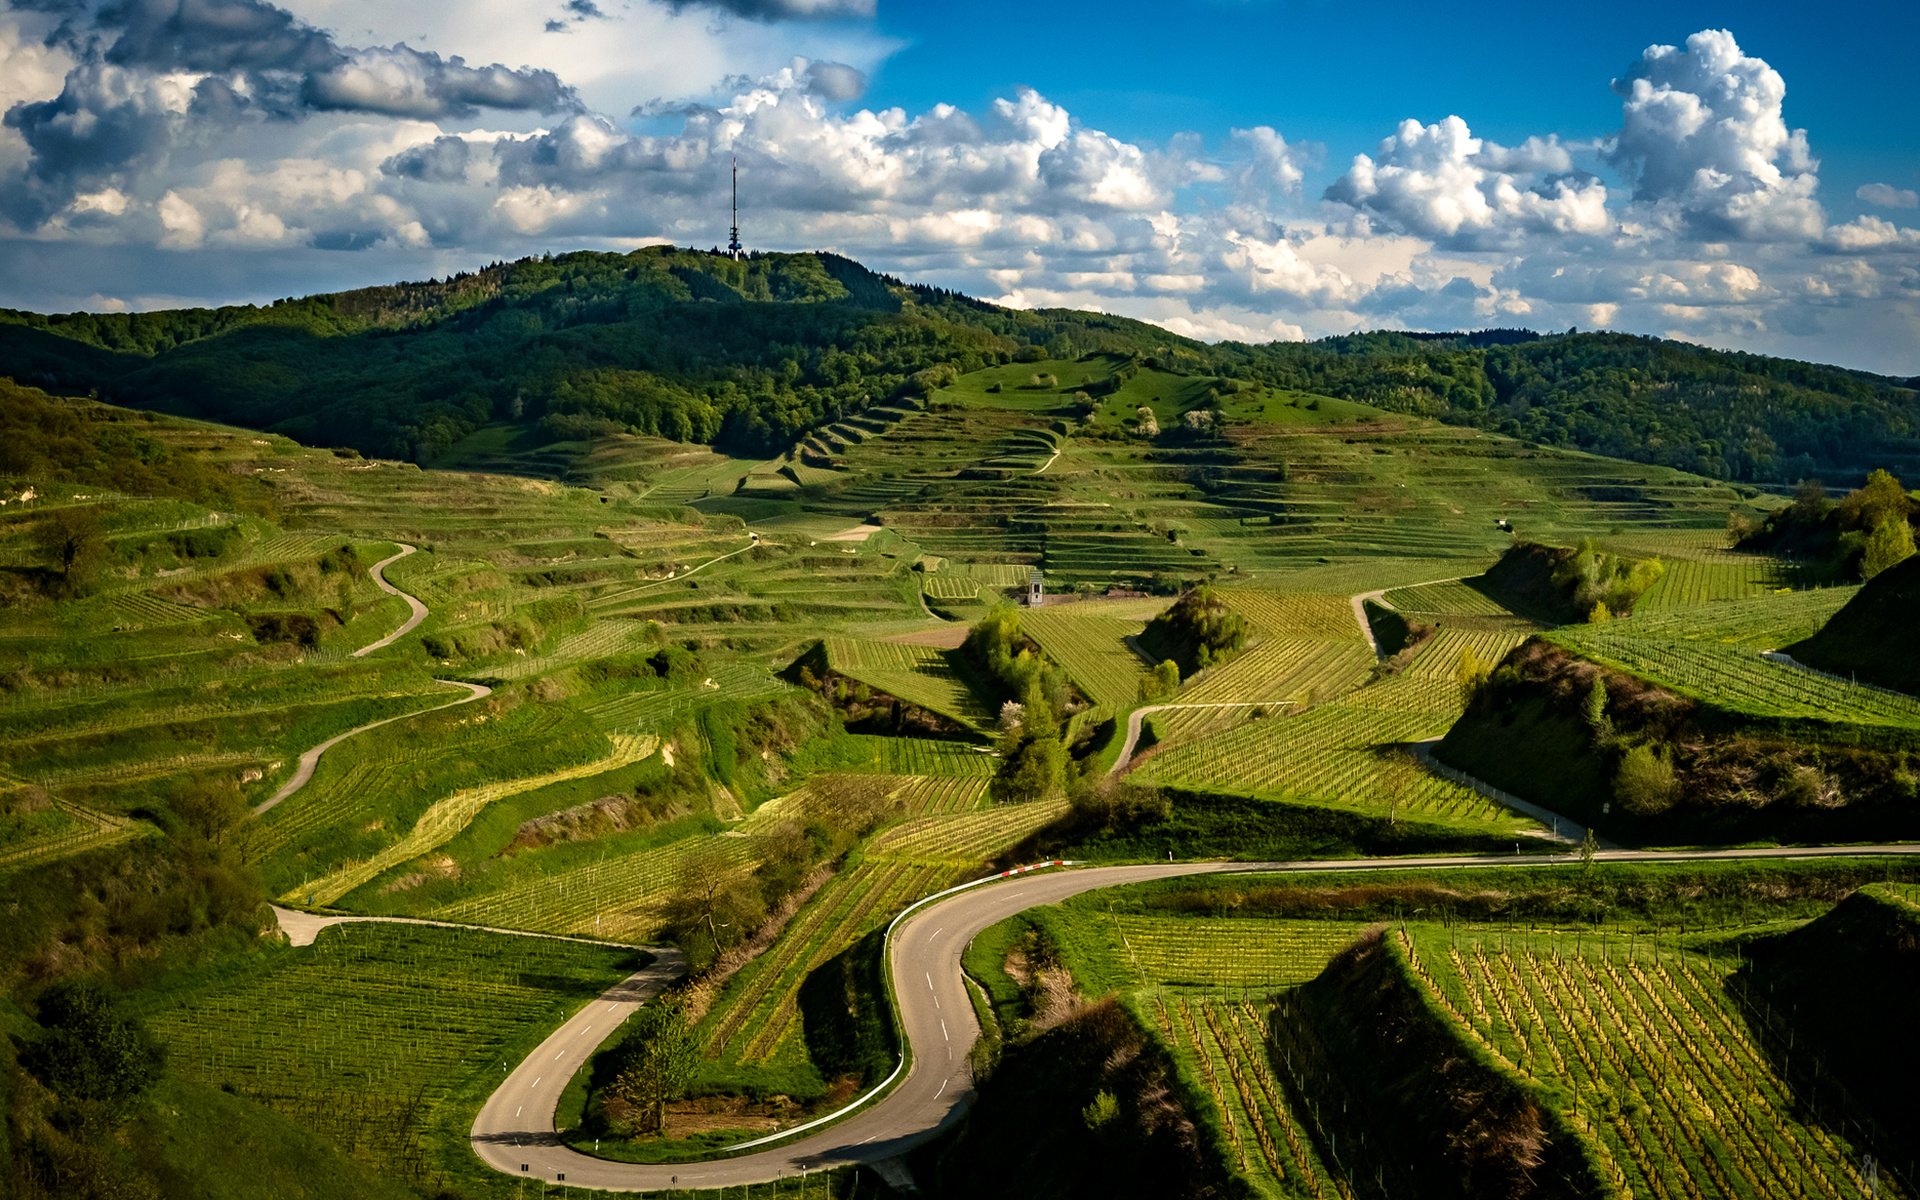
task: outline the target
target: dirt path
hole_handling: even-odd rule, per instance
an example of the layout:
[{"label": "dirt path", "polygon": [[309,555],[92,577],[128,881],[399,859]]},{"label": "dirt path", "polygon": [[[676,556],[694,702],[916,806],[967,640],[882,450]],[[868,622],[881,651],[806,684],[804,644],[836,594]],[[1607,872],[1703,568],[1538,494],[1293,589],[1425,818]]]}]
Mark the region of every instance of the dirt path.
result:
[{"label": "dirt path", "polygon": [[748,544],[733,551],[723,553],[702,562],[675,576],[645,584],[595,599],[594,605],[605,607],[654,590],[674,584],[718,563],[745,553],[761,544],[760,533],[750,531]]},{"label": "dirt path", "polygon": [[[362,733],[402,719],[472,702],[491,694],[491,688],[481,684],[450,680],[435,680],[443,685],[466,690],[467,694],[453,701],[417,712],[401,714],[360,725],[328,739],[302,753],[292,777],[269,798],[254,807],[253,812],[258,815],[269,811],[304,788],[310,781],[322,756],[337,745]],[[384,574],[386,567],[418,551],[410,544],[398,543],[398,552],[372,565],[369,574],[376,586],[388,594],[400,597],[408,604],[412,614],[397,630],[352,652],[352,657],[362,657],[390,645],[419,625],[430,611],[419,599],[389,583]]]},{"label": "dirt path", "polygon": [[322,755],[339,744],[364,732],[398,721],[479,700],[491,694],[492,689],[485,685],[457,680],[435,680],[439,684],[465,690],[467,694],[450,702],[415,712],[399,714],[357,726],[324,741],[301,754],[294,775],[268,799],[253,808],[256,815],[267,812],[304,788],[313,776]]},{"label": "dirt path", "polygon": [[419,599],[389,583],[384,576],[385,568],[398,561],[417,552],[417,547],[403,543],[395,543],[400,547],[397,553],[374,564],[368,572],[378,588],[387,594],[399,597],[409,606],[410,616],[401,626],[388,635],[354,651],[352,657],[363,657],[391,645],[418,626],[428,614],[429,610]]}]

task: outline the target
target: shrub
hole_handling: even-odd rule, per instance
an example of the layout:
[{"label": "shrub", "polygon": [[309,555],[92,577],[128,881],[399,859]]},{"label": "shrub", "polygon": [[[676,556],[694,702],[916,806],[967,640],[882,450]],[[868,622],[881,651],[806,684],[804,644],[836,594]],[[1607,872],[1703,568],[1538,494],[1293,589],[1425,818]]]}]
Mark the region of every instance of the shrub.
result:
[{"label": "shrub", "polygon": [[46,1032],[27,1046],[22,1062],[55,1093],[77,1099],[119,1104],[136,1098],[158,1079],[163,1061],[161,1050],[140,1024],[116,1010],[112,997],[95,983],[59,983],[40,998],[39,1019]]}]

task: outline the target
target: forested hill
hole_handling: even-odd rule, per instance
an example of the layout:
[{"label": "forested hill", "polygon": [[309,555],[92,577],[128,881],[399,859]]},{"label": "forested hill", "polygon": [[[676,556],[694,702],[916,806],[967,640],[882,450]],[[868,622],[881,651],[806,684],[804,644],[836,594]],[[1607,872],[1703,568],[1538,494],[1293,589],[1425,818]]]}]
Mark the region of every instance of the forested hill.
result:
[{"label": "forested hill", "polygon": [[661,247],[623,254],[585,252],[518,261],[447,279],[220,309],[56,316],[0,311],[0,374],[56,392],[92,391],[116,403],[272,430],[312,444],[351,446],[376,455],[425,461],[488,421],[526,422],[558,440],[623,429],[751,452],[785,451],[804,431],[900,393],[936,386],[954,374],[1009,360],[1030,344],[1057,358],[1097,352],[1150,355],[1200,368],[1205,348],[1143,323],[1090,313],[1010,311],[937,289],[905,285],[833,254],[756,255],[748,259]]},{"label": "forested hill", "polygon": [[1875,466],[1911,475],[1920,464],[1920,379],[1894,379],[1812,363],[1704,348],[1680,342],[1616,333],[1538,335],[1517,329],[1469,334],[1364,333],[1303,344],[1219,347],[1217,352],[1238,358],[1245,374],[1266,382],[1474,426],[1529,440],[1683,469],[1718,478],[1779,484],[1822,476],[1831,484],[1854,484]]},{"label": "forested hill", "polygon": [[1069,358],[1102,351],[1158,359],[1160,365],[1321,393],[1520,437],[1737,480],[1782,484],[1817,475],[1834,484],[1856,483],[1874,466],[1920,475],[1920,396],[1912,381],[1622,334],[1539,335],[1518,329],[1461,334],[1364,333],[1301,344],[1205,346],[1141,322],[1091,313],[1007,310],[943,290],[908,285],[831,254],[768,254],[737,261],[718,254],[659,247],[623,254],[584,252],[510,262],[453,278],[211,310],[54,316],[0,311],[0,374],[57,392],[96,392],[105,400],[281,432],[310,443],[351,446],[378,455],[427,461],[483,423],[513,420],[558,440],[622,429],[756,453],[784,451],[802,432],[904,392],[927,391],[954,374],[1020,357]]}]

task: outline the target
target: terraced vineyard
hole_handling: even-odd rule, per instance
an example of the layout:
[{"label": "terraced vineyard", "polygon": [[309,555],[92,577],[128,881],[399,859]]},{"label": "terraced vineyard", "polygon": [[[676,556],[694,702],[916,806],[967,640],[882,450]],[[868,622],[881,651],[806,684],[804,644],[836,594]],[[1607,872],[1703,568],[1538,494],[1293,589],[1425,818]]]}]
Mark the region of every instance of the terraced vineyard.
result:
[{"label": "terraced vineyard", "polygon": [[1262,918],[1155,916],[1130,913],[1106,914],[1089,911],[1077,913],[1074,920],[1100,945],[1102,971],[1149,988],[1272,989],[1303,983],[1318,975],[1338,951],[1353,942],[1365,927],[1354,923],[1326,920],[1299,921]]},{"label": "terraced vineyard", "polygon": [[1143,621],[1073,610],[1101,608],[1095,603],[1026,611],[1021,617],[1021,630],[1033,638],[1052,659],[1061,664],[1078,687],[1107,712],[1124,712],[1139,702],[1141,683],[1147,679],[1146,663],[1128,642],[1143,629]]},{"label": "terraced vineyard", "polygon": [[49,804],[45,810],[11,816],[0,822],[0,874],[104,848],[154,832],[150,826],[133,819],[65,803]]},{"label": "terraced vineyard", "polygon": [[795,917],[772,951],[758,957],[732,981],[697,1029],[706,1062],[722,1067],[766,1062],[779,1056],[791,1060],[805,1056],[799,1035],[798,991],[809,973],[888,920],[902,907],[955,881],[953,863],[918,864],[901,859],[877,857],[840,874],[819,891]]},{"label": "terraced vineyard", "polygon": [[833,671],[977,730],[991,726],[993,718],[972,690],[960,679],[943,651],[936,648],[832,637],[825,642],[828,663]]},{"label": "terraced vineyard", "polygon": [[908,820],[878,835],[873,842],[873,853],[908,859],[972,864],[989,860],[1067,813],[1065,803],[1043,801],[1024,804],[997,805],[984,810],[953,815],[935,815]]},{"label": "terraced vineyard", "polygon": [[[1668,571],[1631,618],[1547,633],[1571,649],[1744,713],[1920,730],[1920,702],[1761,661],[1824,622],[1856,589],[1783,593],[1785,565],[1720,548],[1727,510],[1772,502],[1668,470],[1598,459],[1203,372],[1191,346],[1146,355],[1029,349],[983,332],[977,372],[827,419],[761,459],[629,434],[555,442],[496,426],[454,445],[437,472],[159,418],[130,422],[163,459],[197,456],[222,486],[203,503],[51,488],[39,508],[0,507],[0,562],[20,603],[0,605],[0,889],[99,870],[90,899],[0,896],[0,908],[53,931],[17,979],[73,961],[115,978],[183,935],[201,956],[136,987],[132,1000],[185,1075],[259,1100],[432,1193],[474,1194],[466,1135],[478,1097],[567,1010],[612,982],[631,955],[450,929],[343,927],[305,951],[259,944],[250,927],[202,933],[213,870],[233,856],[284,900],[522,930],[648,943],[699,889],[736,889],[787,924],[751,932],[747,965],[705,993],[695,1117],[767,1124],[826,1109],[859,1079],[824,1077],[800,1015],[804,982],[913,900],[1021,854],[1157,861],[1186,838],[1206,856],[1252,853],[1241,811],[1268,800],[1276,856],[1399,839],[1454,846],[1539,838],[1539,826],[1422,767],[1408,747],[1443,735],[1461,715],[1460,662],[1495,663],[1537,629],[1469,583],[1519,534],[1661,556]],[[1661,1197],[1859,1194],[1858,1149],[1823,1131],[1768,1069],[1719,991],[1724,965],[1667,944],[1609,955],[1567,935],[1416,932],[1413,953],[1466,1036],[1523,1070],[1592,1137],[1621,1191]],[[1108,984],[1173,1055],[1229,1165],[1256,1196],[1345,1198],[1358,1191],[1271,1040],[1277,995],[1314,977],[1355,934],[1358,922],[1117,914],[1091,902],[1060,917],[1089,987]],[[1039,570],[1050,603],[1021,613],[1023,628],[1093,704],[1066,739],[1085,761],[1032,787],[1045,801],[996,804],[988,786],[1005,765],[995,717],[945,649]],[[1186,680],[1130,759],[1148,804],[1103,779],[1151,668],[1130,642],[1178,591],[1204,581],[1249,623],[1245,651]],[[90,595],[57,599],[35,523],[83,503],[101,508],[109,563]],[[1411,656],[1378,661],[1352,603],[1370,594],[1436,630]],[[365,659],[350,656],[398,625],[406,605],[374,588],[364,567],[402,541],[419,547],[389,577],[432,610],[419,628]],[[306,787],[257,820],[245,810],[283,784],[303,751],[349,728],[397,717],[328,751]],[[955,722],[889,721],[861,703],[881,692]],[[183,872],[177,925],[131,911],[164,889]],[[1141,407],[1170,432],[1197,410],[1222,413],[1220,430],[1150,435]],[[453,679],[490,685],[485,699],[431,714]],[[847,732],[937,726],[950,738]]]},{"label": "terraced vineyard", "polygon": [[1709,641],[1761,650],[1776,649],[1811,635],[1858,592],[1858,587],[1844,586],[1777,594],[1746,600],[1722,602],[1706,608],[1653,609],[1638,612],[1620,625],[1621,632],[1656,639]]},{"label": "terraced vineyard", "polygon": [[1768,661],[1750,649],[1711,642],[1677,640],[1641,635],[1624,624],[1618,629],[1611,625],[1570,627],[1554,632],[1553,639],[1574,652],[1724,708],[1761,717],[1911,728],[1920,727],[1920,700]]},{"label": "terraced vineyard", "polygon": [[145,1020],[168,1050],[175,1070],[253,1098],[408,1177],[420,1178],[464,1140],[465,1124],[485,1087],[567,1013],[638,966],[635,954],[617,949],[468,931],[351,924],[325,931],[312,947],[263,953],[145,1002]]},{"label": "terraced vineyard", "polygon": [[516,873],[488,881],[468,896],[431,908],[423,915],[456,922],[648,944],[658,935],[661,907],[695,864],[702,872],[734,871],[744,875],[757,865],[756,845],[750,838],[717,838],[679,842],[646,850],[553,864],[548,869]]},{"label": "terraced vineyard", "polygon": [[1403,819],[1502,832],[1530,832],[1538,827],[1460,784],[1425,771],[1402,749],[1408,744],[1445,734],[1458,699],[1450,683],[1433,678],[1396,678],[1299,714],[1254,720],[1200,740],[1173,747],[1141,767],[1136,774],[1149,781],[1199,789],[1213,788]]},{"label": "terraced vineyard", "polygon": [[[1728,964],[1655,943],[1602,942],[1595,938],[1467,936],[1425,929],[1388,935],[1411,969],[1440,998],[1462,1031],[1504,1062],[1548,1086],[1592,1144],[1618,1194],[1667,1198],[1804,1196],[1849,1197],[1872,1194],[1855,1149],[1807,1117],[1758,1047],[1722,987]],[[1884,1177],[1878,1194],[1900,1194]]]},{"label": "terraced vineyard", "polygon": [[1228,1164],[1260,1194],[1294,1200],[1349,1200],[1353,1194],[1341,1175],[1327,1169],[1297,1102],[1272,1070],[1265,1038],[1267,1010],[1251,1001],[1206,997],[1152,995],[1141,1003],[1151,1016],[1143,1023],[1156,1031],[1211,1102],[1222,1127]]}]

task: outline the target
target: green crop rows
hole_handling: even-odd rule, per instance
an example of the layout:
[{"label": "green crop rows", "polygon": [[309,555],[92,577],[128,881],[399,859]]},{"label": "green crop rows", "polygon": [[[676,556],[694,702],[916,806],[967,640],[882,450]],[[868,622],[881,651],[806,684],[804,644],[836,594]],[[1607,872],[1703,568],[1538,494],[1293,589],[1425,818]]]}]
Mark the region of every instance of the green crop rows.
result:
[{"label": "green crop rows", "polygon": [[945,651],[930,647],[832,637],[826,641],[827,659],[832,670],[900,699],[974,727],[985,727],[992,719],[973,692],[960,679],[947,660]]},{"label": "green crop rows", "polygon": [[807,975],[909,903],[952,882],[953,865],[917,864],[895,859],[877,859],[843,872],[821,889],[796,916],[772,950],[761,955],[735,977],[701,1023],[705,1059],[724,1064],[764,1062],[798,1045],[798,992]]},{"label": "green crop rows", "polygon": [[[1506,831],[1533,826],[1470,789],[1425,771],[1395,748],[1443,734],[1452,720],[1450,710],[1431,706],[1449,700],[1447,689],[1434,680],[1396,679],[1297,715],[1252,721],[1206,739],[1175,746],[1140,769],[1151,780],[1188,787],[1223,789],[1391,816]],[[1400,698],[1405,706],[1385,706],[1389,698]]]},{"label": "green crop rows", "polygon": [[1920,700],[1768,661],[1752,650],[1715,643],[1638,636],[1631,628],[1610,625],[1569,627],[1556,631],[1551,637],[1574,652],[1733,711],[1764,717],[1920,728]]},{"label": "green crop rows", "polygon": [[1342,1177],[1326,1168],[1288,1090],[1275,1075],[1266,1041],[1266,1014],[1251,1002],[1208,997],[1154,995],[1142,1003],[1155,1029],[1208,1097],[1220,1119],[1229,1164],[1261,1194],[1296,1200],[1349,1200],[1352,1194]]},{"label": "green crop rows", "polygon": [[263,952],[208,978],[149,999],[147,1021],[167,1048],[177,1070],[263,1101],[349,1147],[361,1146],[388,1165],[417,1171],[419,1160],[461,1140],[487,1088],[559,1020],[638,965],[632,953],[609,948],[467,931],[386,926],[348,926],[324,931],[312,947]]},{"label": "green crop rows", "polygon": [[1145,663],[1127,644],[1143,627],[1140,621],[1091,613],[1072,613],[1070,609],[1099,607],[1088,603],[1022,613],[1021,626],[1096,704],[1110,712],[1123,712],[1138,702],[1141,682],[1146,678]]},{"label": "green crop rows", "polygon": [[1510,1065],[1547,1086],[1598,1150],[1598,1157],[1621,1194],[1673,1198],[1805,1196],[1848,1197],[1870,1194],[1854,1153],[1830,1132],[1806,1121],[1725,995],[1722,963],[1653,943],[1605,945],[1592,938],[1570,946],[1566,936],[1497,940],[1424,929],[1415,935],[1393,932],[1412,968],[1442,1001],[1462,1030]]}]

